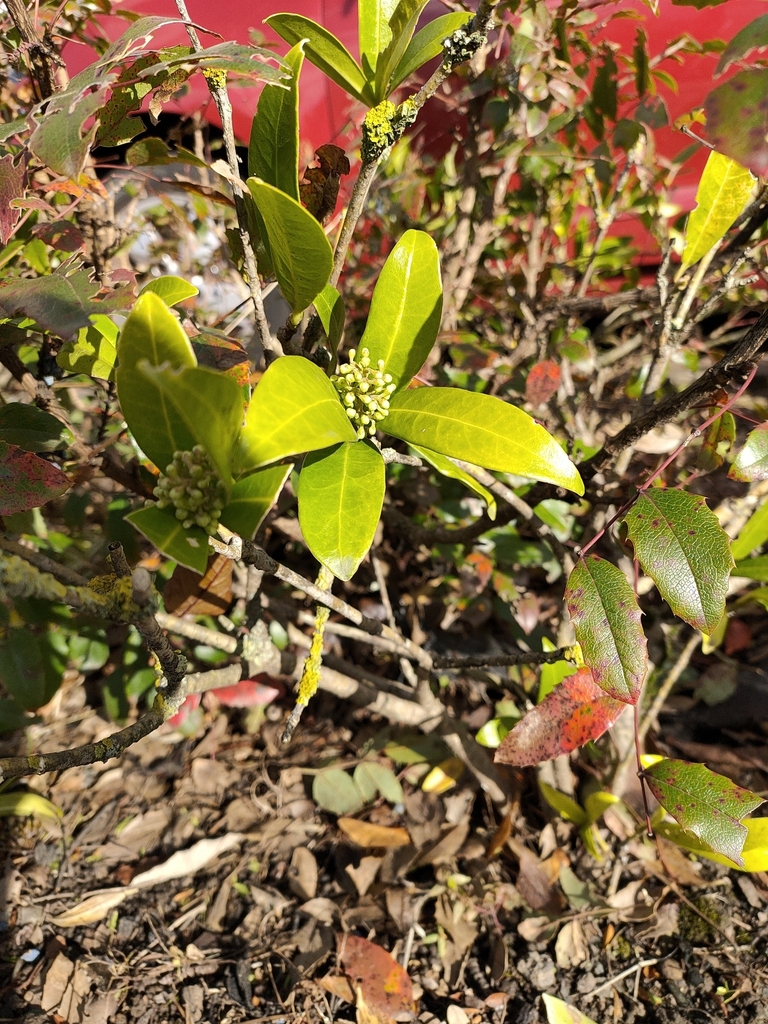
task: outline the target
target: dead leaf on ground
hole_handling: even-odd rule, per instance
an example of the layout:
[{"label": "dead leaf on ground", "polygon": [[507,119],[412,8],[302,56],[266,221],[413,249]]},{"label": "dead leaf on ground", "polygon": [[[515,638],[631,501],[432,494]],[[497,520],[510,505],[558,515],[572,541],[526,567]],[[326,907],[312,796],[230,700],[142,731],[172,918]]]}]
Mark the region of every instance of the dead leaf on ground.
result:
[{"label": "dead leaf on ground", "polygon": [[347,865],[346,872],[352,880],[360,897],[364,897],[375,880],[380,868],[382,861],[381,857],[368,856],[361,858],[359,866]]},{"label": "dead leaf on ground", "polygon": [[578,920],[567,921],[559,933],[555,945],[556,960],[558,967],[564,970],[582,963],[589,957],[589,950],[581,924]]},{"label": "dead leaf on ground", "polygon": [[314,900],[317,892],[318,878],[318,867],[316,859],[310,850],[302,846],[297,846],[293,851],[289,872],[289,886],[292,892],[304,901]]},{"label": "dead leaf on ground", "polygon": [[565,900],[558,884],[560,866],[562,866],[562,851],[555,851],[552,856],[542,863],[534,853],[522,847],[518,852],[520,867],[516,887],[525,901],[532,910],[542,912],[551,917],[557,917],[565,907]]},{"label": "dead leaf on ground", "polygon": [[363,1020],[383,1024],[405,1019],[403,1015],[414,1015],[416,1010],[411,980],[404,968],[394,960],[386,950],[365,939],[350,934],[339,936],[339,960],[356,994],[356,1004],[359,1010],[362,1006]]},{"label": "dead leaf on ground", "polygon": [[50,919],[50,923],[59,928],[80,926],[98,922],[105,919],[111,910],[118,906],[129,897],[134,895],[139,891],[137,887],[131,886],[120,889],[112,889],[97,893],[87,898],[72,908]]},{"label": "dead leaf on ground", "polygon": [[379,825],[349,817],[340,817],[337,821],[338,828],[355,844],[366,849],[385,848],[395,848],[409,845],[411,840],[406,828]]}]

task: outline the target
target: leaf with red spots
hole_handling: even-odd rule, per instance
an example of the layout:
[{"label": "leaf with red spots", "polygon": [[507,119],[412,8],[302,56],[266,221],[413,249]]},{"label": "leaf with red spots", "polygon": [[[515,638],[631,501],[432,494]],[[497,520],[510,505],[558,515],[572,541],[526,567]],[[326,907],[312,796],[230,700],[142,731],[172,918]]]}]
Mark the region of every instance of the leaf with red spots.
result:
[{"label": "leaf with red spots", "polygon": [[23,450],[16,446],[0,441],[0,515],[9,515],[42,506],[68,489],[71,485],[70,479],[58,467],[34,454]]},{"label": "leaf with red spots", "polygon": [[388,1022],[415,1014],[416,1006],[413,996],[412,982],[404,968],[381,947],[367,940],[351,934],[339,935],[339,959],[355,993],[357,1006],[368,1011],[370,1020]]},{"label": "leaf with red spots", "polygon": [[519,766],[530,765],[553,759],[597,738],[613,725],[625,707],[625,703],[607,695],[595,682],[591,670],[582,667],[574,674],[567,677],[557,686],[508,733],[497,750],[495,761]]},{"label": "leaf with red spots", "polygon": [[561,381],[561,372],[557,363],[551,360],[546,360],[535,364],[529,372],[526,381],[526,402],[535,407],[545,403],[556,393]]},{"label": "leaf with red spots", "polygon": [[570,575],[565,594],[568,610],[586,664],[592,671],[595,683],[610,696],[629,704],[635,704],[639,696],[647,666],[647,644],[640,622],[641,612],[632,589],[623,573],[609,562],[594,555],[581,559]]},{"label": "leaf with red spots", "polygon": [[645,573],[654,581],[661,595],[675,614],[696,628],[708,634],[712,633],[724,615],[726,594],[733,562],[729,539],[703,497],[678,490],[652,488],[640,495],[624,519],[637,558]]},{"label": "leaf with red spots", "polygon": [[762,481],[768,478],[768,423],[759,426],[749,433],[728,474],[730,478],[748,482]]},{"label": "leaf with red spots", "polygon": [[749,169],[756,177],[764,177],[768,172],[768,74],[768,68],[749,68],[738,73],[709,93],[705,100],[707,136],[717,150]]},{"label": "leaf with red spots", "polygon": [[764,802],[763,797],[737,786],[728,779],[709,770],[705,765],[672,759],[663,759],[645,770],[643,775],[654,796],[685,830],[691,832],[714,851],[728,857],[739,866],[743,866],[742,852],[749,830],[740,821]]}]

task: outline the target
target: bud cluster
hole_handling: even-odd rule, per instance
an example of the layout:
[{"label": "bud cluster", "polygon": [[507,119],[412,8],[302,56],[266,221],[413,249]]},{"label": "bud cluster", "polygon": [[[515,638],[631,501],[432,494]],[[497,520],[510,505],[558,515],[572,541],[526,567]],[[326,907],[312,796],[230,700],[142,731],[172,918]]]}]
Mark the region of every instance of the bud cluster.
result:
[{"label": "bud cluster", "polygon": [[191,451],[176,451],[171,462],[159,479],[154,489],[158,508],[174,507],[176,518],[181,521],[186,530],[195,525],[203,528],[210,536],[216,532],[219,520],[227,498],[226,488],[213,467],[206,450],[197,444]]},{"label": "bud cluster", "polygon": [[355,349],[350,350],[347,362],[339,365],[339,373],[332,376],[331,380],[340,396],[346,412],[355,428],[359,439],[375,435],[378,423],[388,416],[390,403],[389,399],[396,388],[391,375],[384,372],[384,360],[379,360],[376,367],[372,366],[368,348],[362,348],[357,359]]}]

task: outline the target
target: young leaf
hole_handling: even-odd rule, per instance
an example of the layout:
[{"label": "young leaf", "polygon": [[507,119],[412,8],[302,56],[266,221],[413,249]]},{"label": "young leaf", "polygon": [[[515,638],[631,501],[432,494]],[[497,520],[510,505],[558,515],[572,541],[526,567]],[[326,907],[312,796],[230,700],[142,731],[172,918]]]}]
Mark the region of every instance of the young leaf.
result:
[{"label": "young leaf", "polygon": [[0,440],[19,447],[25,451],[35,453],[56,451],[66,446],[63,434],[65,429],[61,421],[33,405],[25,405],[18,402],[12,402],[0,408]]},{"label": "young leaf", "polygon": [[300,313],[310,305],[327,284],[333,266],[333,252],[321,225],[299,202],[270,184],[255,178],[249,178],[247,183],[264,226],[266,243],[272,265],[283,295],[294,314]]},{"label": "young leaf", "polygon": [[392,72],[399,63],[411,40],[420,16],[428,0],[398,0],[390,16],[388,24],[390,40],[379,53],[375,68],[375,92],[377,103],[385,100],[391,92],[389,85]]},{"label": "young leaf", "polygon": [[381,359],[399,389],[403,389],[422,366],[435,343],[442,313],[442,288],[437,247],[429,234],[418,230],[407,230],[390,254],[380,274],[373,293],[367,324],[359,348],[368,348],[373,366]]},{"label": "young leaf", "polygon": [[57,356],[57,363],[63,369],[73,373],[81,373],[111,382],[114,378],[114,373],[117,356],[117,340],[120,332],[116,324],[106,314],[91,314],[91,326],[80,329],[76,341],[64,343]]},{"label": "young leaf", "polygon": [[768,581],[768,555],[764,555],[744,559],[737,561],[732,571],[733,576],[749,578],[761,581]]},{"label": "young leaf", "polygon": [[284,356],[270,365],[255,389],[247,412],[246,423],[241,433],[236,461],[236,472],[243,473],[293,455],[325,448],[336,443],[355,440],[356,433],[344,411],[335,388],[319,367],[301,356]]},{"label": "young leaf", "polygon": [[608,695],[595,682],[589,669],[583,668],[566,678],[523,718],[505,737],[495,755],[494,761],[519,766],[533,765],[566,754],[601,735],[614,724],[626,705]]},{"label": "young leaf", "polygon": [[39,507],[68,490],[73,482],[58,467],[34,454],[4,441],[0,440],[0,515],[9,515]]},{"label": "young leaf", "polygon": [[429,61],[443,54],[443,41],[459,28],[466,25],[471,18],[466,12],[457,12],[443,15],[430,22],[414,36],[390,76],[389,88],[390,94],[411,75]]},{"label": "young leaf", "polygon": [[737,786],[728,779],[711,771],[703,764],[695,764],[673,759],[663,759],[644,770],[644,777],[655,798],[678,822],[682,827],[696,836],[714,851],[732,859],[738,866],[743,866],[742,851],[748,832],[740,820],[764,802],[763,798]]},{"label": "young leaf", "polygon": [[288,476],[293,468],[292,464],[266,467],[239,480],[232,489],[228,502],[221,515],[221,523],[229,529],[246,539],[252,539],[265,517],[276,501]]},{"label": "young leaf", "polygon": [[737,537],[731,544],[731,556],[736,560],[744,559],[752,552],[763,545],[768,539],[768,501],[760,505],[741,529]]},{"label": "young leaf", "polygon": [[285,193],[298,202],[300,198],[298,177],[299,159],[299,79],[304,59],[303,40],[293,47],[283,60],[291,70],[292,76],[287,89],[281,85],[266,85],[259,98],[257,112],[253,119],[248,152],[248,175],[261,179]]},{"label": "young leaf", "polygon": [[199,288],[182,278],[172,275],[164,275],[149,282],[140,290],[140,295],[151,292],[157,295],[170,307],[199,294]]},{"label": "young leaf", "polygon": [[374,106],[376,101],[361,69],[349,52],[337,38],[326,29],[313,21],[298,14],[277,14],[266,19],[266,23],[282,38],[292,46],[306,39],[305,50],[306,58],[351,96],[368,106]]},{"label": "young leaf", "polygon": [[343,299],[337,290],[329,283],[316,297],[314,301],[315,308],[325,331],[333,358],[334,367],[338,346],[344,331],[345,311]]},{"label": "young leaf", "polygon": [[696,207],[689,216],[685,232],[685,244],[681,267],[686,268],[696,263],[715,245],[721,240],[740,214],[749,200],[756,183],[754,176],[743,166],[721,153],[713,151],[709,154],[696,194]]},{"label": "young leaf", "polygon": [[[363,72],[368,82],[374,83],[379,57],[392,41],[392,33],[389,23],[398,5],[398,0],[358,0],[359,48]],[[375,96],[376,103],[384,97]]]},{"label": "young leaf", "polygon": [[[626,703],[635,704],[639,696],[647,666],[647,643],[640,623],[641,613],[632,589],[621,571],[609,562],[594,554],[580,560],[569,576],[565,598],[577,639],[582,649],[584,660],[592,671],[595,683],[609,695]],[[567,678],[555,692],[565,685]]]},{"label": "young leaf", "polygon": [[718,151],[737,161],[758,177],[763,178],[768,172],[768,112],[761,103],[768,91],[768,68],[749,68],[738,73],[708,94],[704,103],[707,121],[707,135]]},{"label": "young leaf", "polygon": [[153,505],[148,506],[126,515],[125,519],[130,522],[161,552],[178,563],[203,575],[206,571],[208,559],[208,536],[202,528],[195,526],[185,530],[180,521],[176,518],[174,509],[170,507],[160,509]]},{"label": "young leaf", "polygon": [[713,512],[709,510],[703,497],[674,489],[651,488],[641,494],[624,519],[637,558],[645,573],[652,578],[662,596],[675,614],[693,626],[708,634],[712,633],[724,613],[728,583],[733,562],[729,540]]},{"label": "young leaf", "polygon": [[547,1024],[596,1024],[593,1020],[581,1012],[578,1008],[546,993],[542,996],[547,1016]]},{"label": "young leaf", "polygon": [[578,471],[554,438],[523,411],[493,396],[451,388],[435,387],[402,391],[393,397],[388,417],[381,424],[387,433],[418,446],[490,469],[543,481],[583,494],[584,486]]},{"label": "young leaf", "polygon": [[489,518],[495,521],[497,510],[497,505],[494,495],[483,486],[472,476],[447,457],[423,447],[411,445],[413,451],[444,476],[461,482],[485,501]]},{"label": "young leaf", "polygon": [[728,474],[730,478],[750,482],[762,481],[768,477],[768,423],[758,426],[749,433]]},{"label": "young leaf", "polygon": [[298,491],[299,503],[299,520],[303,535],[314,556],[338,578],[346,581],[352,577],[370,548],[379,522],[386,483],[384,462],[378,450],[367,442],[354,441],[345,443],[307,456],[300,474]]},{"label": "young leaf", "polygon": [[580,826],[588,824],[586,811],[571,798],[550,786],[539,778],[539,786],[545,801],[565,820]]}]

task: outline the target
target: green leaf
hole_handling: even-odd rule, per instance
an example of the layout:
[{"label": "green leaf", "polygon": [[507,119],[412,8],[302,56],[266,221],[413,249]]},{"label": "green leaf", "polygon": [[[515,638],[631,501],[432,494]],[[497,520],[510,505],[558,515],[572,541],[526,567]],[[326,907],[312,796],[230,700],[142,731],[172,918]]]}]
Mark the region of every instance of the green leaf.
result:
[{"label": "green leaf", "polygon": [[157,295],[170,307],[199,294],[199,289],[185,279],[172,275],[164,275],[149,282],[140,290],[140,295],[151,292]]},{"label": "green leaf", "polygon": [[764,555],[744,559],[737,561],[732,571],[733,576],[749,578],[761,581],[768,581],[768,555]]},{"label": "green leaf", "polygon": [[748,833],[741,853],[742,863],[737,863],[721,854],[713,852],[710,848],[679,826],[671,822],[664,821],[655,826],[654,830],[660,836],[673,842],[689,851],[722,864],[727,867],[749,872],[762,872],[768,870],[768,817],[748,819],[744,824]]},{"label": "green leaf", "polygon": [[294,45],[302,40],[307,40],[305,47],[305,55],[313,64],[351,96],[368,106],[375,106],[375,100],[361,68],[339,40],[326,29],[309,19],[297,14],[277,14],[266,19],[266,23],[289,44]]},{"label": "green leaf", "polygon": [[67,475],[55,465],[41,458],[37,455],[0,440],[0,515],[6,516],[39,507],[68,490],[72,483]]},{"label": "green leaf", "polygon": [[694,7],[699,10],[709,7],[719,6],[727,1],[725,0],[672,0],[673,6],[683,6]]},{"label": "green leaf", "polygon": [[391,768],[376,761],[364,760],[356,766],[352,778],[366,803],[372,802],[378,793],[391,804],[398,804],[403,802],[404,798],[402,787]]},{"label": "green leaf", "polygon": [[177,406],[164,391],[136,367],[142,359],[157,368],[167,362],[174,369],[196,366],[196,360],[190,342],[176,318],[160,297],[152,292],[148,292],[138,298],[122,329],[118,344],[119,366],[115,375],[119,401],[127,424],[143,452],[162,470],[172,461],[174,452],[191,450],[196,442]]},{"label": "green leaf", "polygon": [[319,772],[314,778],[312,791],[313,799],[319,807],[339,816],[355,813],[363,807],[364,801],[361,794],[350,775],[346,772],[336,767]]},{"label": "green leaf", "polygon": [[[398,0],[358,0],[359,47],[363,72],[369,83],[374,82],[379,57],[392,41],[392,33],[389,23],[398,5]],[[375,97],[377,102],[384,97]]]},{"label": "green leaf", "polygon": [[591,670],[597,685],[615,699],[631,704],[637,702],[645,675],[647,663],[647,643],[640,623],[641,613],[635,595],[624,574],[609,562],[595,555],[588,555],[579,561],[569,577],[565,595],[568,610],[586,664]]},{"label": "green leaf", "polygon": [[545,992],[542,997],[547,1015],[548,1024],[595,1024],[595,1022],[575,1007]]},{"label": "green leaf", "polygon": [[299,79],[304,59],[303,40],[295,45],[283,59],[293,73],[287,88],[274,85],[266,85],[260,95],[257,111],[252,123],[248,154],[248,170],[250,176],[259,178],[285,193],[298,202],[300,198],[298,174],[299,170]]},{"label": "green leaf", "polygon": [[221,523],[229,529],[246,539],[252,539],[265,517],[276,501],[288,476],[293,468],[292,464],[266,467],[241,479],[234,485],[227,504],[222,513]]},{"label": "green leaf", "polygon": [[328,284],[316,297],[314,301],[315,308],[325,331],[333,358],[332,362],[334,366],[339,343],[343,334],[345,319],[345,310],[343,300],[340,294],[332,285]]},{"label": "green leaf", "polygon": [[728,69],[735,61],[743,59],[752,49],[768,47],[768,14],[764,14],[750,22],[730,41],[721,54],[715,70],[715,76],[718,76]]},{"label": "green leaf", "polygon": [[[541,703],[548,694],[567,677],[577,672],[577,666],[565,660],[541,665],[537,703]],[[545,636],[542,640],[542,651],[549,652],[556,650],[555,645]]]},{"label": "green leaf", "polygon": [[35,816],[42,819],[52,820],[58,822],[64,813],[53,803],[39,794],[23,790],[0,794],[0,817],[16,816],[21,817]]},{"label": "green leaf", "polygon": [[329,379],[318,366],[301,356],[284,356],[270,365],[255,389],[247,412],[246,423],[241,433],[236,464],[237,472],[242,473],[297,454],[321,449],[340,442],[355,440],[356,434]]},{"label": "green leaf", "polygon": [[694,627],[711,635],[724,613],[728,582],[733,565],[729,539],[703,497],[675,489],[652,488],[641,494],[624,518],[635,553],[644,571],[654,582],[674,613]]},{"label": "green leaf", "polygon": [[694,834],[715,852],[724,855],[743,868],[742,851],[748,832],[740,820],[763,803],[763,798],[737,786],[728,779],[711,771],[703,764],[695,764],[673,759],[663,759],[644,770],[644,777],[655,798],[678,822],[684,829]]},{"label": "green leaf", "polygon": [[333,252],[321,225],[300,203],[273,186],[255,178],[249,178],[247,183],[265,229],[265,240],[274,271],[284,297],[295,315],[308,307],[327,284],[333,265]]},{"label": "green leaf", "polygon": [[750,482],[762,481],[768,478],[768,424],[761,424],[749,433],[743,446],[736,457],[728,474],[730,478]]},{"label": "green leaf", "polygon": [[384,360],[385,368],[399,388],[404,388],[422,366],[435,343],[442,313],[442,288],[437,247],[429,234],[418,230],[407,230],[386,260],[375,287],[366,326],[359,348],[368,348],[373,366],[379,360]]},{"label": "green leaf", "polygon": [[98,122],[92,120],[104,108],[107,89],[103,84],[96,92],[80,96],[76,102],[62,106],[58,103],[48,109],[38,124],[29,140],[29,148],[43,165],[66,178],[76,180],[82,172],[96,134]]},{"label": "green leaf", "polygon": [[539,779],[539,787],[547,803],[565,820],[580,826],[587,824],[587,816],[584,810],[573,799],[550,786],[543,781]]},{"label": "green leaf", "polygon": [[90,314],[104,312],[104,304],[92,301],[98,290],[98,285],[93,283],[85,270],[79,270],[68,275],[60,272],[34,278],[17,278],[0,285],[0,315],[11,317],[22,315],[31,319],[42,329],[66,340],[75,336],[81,328],[90,326]]},{"label": "green leaf", "polygon": [[210,457],[223,483],[228,487],[232,481],[232,457],[235,443],[243,421],[243,398],[241,388],[234,379],[213,369],[198,366],[175,369],[153,366],[145,359],[137,365],[137,371],[174,406],[196,443],[202,445]]},{"label": "green leaf", "polygon": [[714,246],[718,244],[749,202],[757,181],[748,169],[723,154],[713,151],[709,155],[697,189],[696,207],[688,217],[685,233],[685,244],[681,266],[684,269],[698,262]]},{"label": "green leaf", "polygon": [[0,407],[0,439],[29,452],[50,452],[67,446],[64,437],[64,427],[60,420],[33,405],[25,405],[18,402],[14,402]]},{"label": "green leaf", "polygon": [[768,111],[762,101],[768,91],[768,68],[749,68],[738,73],[708,94],[704,103],[707,122],[707,135],[717,150],[744,166],[759,178],[765,177],[768,172]]},{"label": "green leaf", "polygon": [[176,518],[174,509],[170,507],[159,509],[153,504],[124,516],[130,522],[161,552],[178,563],[203,575],[206,571],[208,559],[208,536],[202,528],[195,526],[185,530],[180,521]]},{"label": "green leaf", "polygon": [[105,314],[91,314],[91,325],[80,330],[76,340],[64,343],[57,356],[57,363],[62,369],[74,373],[80,373],[108,381],[114,380],[114,373],[117,356],[117,340],[120,332],[118,326]]},{"label": "green leaf", "polygon": [[13,700],[8,698],[0,698],[0,735],[24,728],[28,725],[32,724],[34,720]]},{"label": "green leaf", "polygon": [[587,819],[586,824],[589,826],[597,822],[602,816],[608,808],[620,802],[620,798],[614,794],[603,790],[590,793],[586,798],[584,802]]},{"label": "green leaf", "polygon": [[428,0],[395,0],[395,7],[389,18],[388,24],[390,39],[386,46],[379,52],[375,67],[375,92],[377,103],[385,100],[391,92],[390,81],[394,69],[399,63],[412,39],[419,18]]},{"label": "green leaf", "polygon": [[768,539],[768,501],[760,505],[741,529],[736,539],[731,542],[731,556],[736,560],[744,559],[752,552],[762,546]]},{"label": "green leaf", "polygon": [[352,577],[370,548],[379,522],[386,484],[384,462],[378,450],[367,442],[354,441],[335,446],[330,450],[309,454],[306,458],[298,481],[299,520],[303,535],[313,555],[338,578],[346,581]]},{"label": "green leaf", "polygon": [[429,61],[443,54],[443,41],[459,28],[468,24],[471,17],[465,12],[444,14],[430,22],[413,37],[391,75],[389,88],[391,93],[412,74]]},{"label": "green leaf", "polygon": [[181,147],[171,151],[163,140],[153,137],[147,137],[136,142],[125,152],[125,162],[130,166],[155,166],[179,163],[190,164],[194,166],[204,167],[208,166],[205,161],[199,158],[193,153]]},{"label": "green leaf", "polygon": [[495,520],[497,512],[497,505],[494,495],[483,486],[471,475],[446,456],[422,447],[410,445],[414,452],[444,476],[461,482],[485,501],[489,518]]},{"label": "green leaf", "polygon": [[62,674],[66,667],[66,663],[53,648],[48,634],[36,635],[26,628],[12,628],[7,630],[3,641],[0,645],[0,677],[6,690],[22,709],[35,710],[47,704],[59,688]]},{"label": "green leaf", "polygon": [[392,399],[389,415],[381,426],[387,433],[418,446],[490,469],[544,481],[583,494],[584,487],[577,469],[556,441],[526,413],[496,397],[452,388],[425,388],[402,391]]}]

